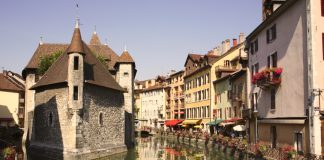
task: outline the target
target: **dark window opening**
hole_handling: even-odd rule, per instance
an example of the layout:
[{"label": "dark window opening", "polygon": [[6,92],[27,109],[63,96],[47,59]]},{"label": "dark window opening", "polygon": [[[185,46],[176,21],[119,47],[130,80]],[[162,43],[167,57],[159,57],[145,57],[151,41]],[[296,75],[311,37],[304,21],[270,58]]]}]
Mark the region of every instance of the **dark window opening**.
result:
[{"label": "dark window opening", "polygon": [[101,127],[103,124],[103,113],[100,113],[99,116],[99,123]]},{"label": "dark window opening", "polygon": [[276,148],[277,141],[277,137],[276,126],[271,126],[271,130],[270,128],[271,132],[271,138],[272,144],[271,142],[272,148]]},{"label": "dark window opening", "polygon": [[52,126],[53,124],[53,115],[52,111],[49,115],[49,126]]},{"label": "dark window opening", "polygon": [[78,70],[79,68],[79,57],[78,56],[74,56],[74,70]]},{"label": "dark window opening", "polygon": [[277,67],[277,52],[271,55],[272,63],[272,67]]},{"label": "dark window opening", "polygon": [[73,91],[73,100],[78,100],[78,86],[74,86]]},{"label": "dark window opening", "polygon": [[323,16],[324,18],[324,0],[321,0],[321,16]]},{"label": "dark window opening", "polygon": [[267,30],[267,34],[266,39],[267,37],[267,43],[269,43],[275,40],[276,38],[276,24],[274,24],[271,28]]},{"label": "dark window opening", "polygon": [[[322,33],[322,49],[323,61],[324,59],[324,33]],[[323,3],[324,3],[324,2],[323,1]]]},{"label": "dark window opening", "polygon": [[276,95],[276,90],[275,89],[271,89],[271,109],[275,109],[276,107],[275,98],[276,100],[275,96],[276,97],[275,93]]},{"label": "dark window opening", "polygon": [[303,152],[302,141],[302,133],[295,133],[296,142],[296,146],[297,152],[302,153]]}]

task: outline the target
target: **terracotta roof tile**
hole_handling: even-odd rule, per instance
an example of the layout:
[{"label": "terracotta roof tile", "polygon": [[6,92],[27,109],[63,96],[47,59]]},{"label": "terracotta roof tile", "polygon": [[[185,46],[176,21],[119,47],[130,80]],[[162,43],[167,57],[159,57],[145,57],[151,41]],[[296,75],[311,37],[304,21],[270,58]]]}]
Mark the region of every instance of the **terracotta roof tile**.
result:
[{"label": "terracotta roof tile", "polygon": [[99,38],[96,32],[94,32],[89,43],[91,45],[101,45],[100,39]]},{"label": "terracotta roof tile", "polygon": [[79,28],[75,28],[74,31],[71,42],[67,51],[67,53],[83,53],[85,52],[83,46],[83,44],[81,36],[80,30]]},{"label": "terracotta roof tile", "polygon": [[124,51],[119,58],[118,62],[129,63],[134,63],[134,61],[132,57],[131,56],[128,51]]},{"label": "terracotta roof tile", "polygon": [[[102,64],[96,57],[92,52],[90,48],[83,42],[82,44],[81,44],[84,51],[84,79],[86,84],[91,84],[120,91],[124,91],[124,90],[115,80],[110,73]],[[41,87],[45,87],[54,84],[63,83],[67,83],[68,71],[68,57],[69,59],[68,53],[69,49],[57,59],[44,75],[32,88],[32,89],[36,89]],[[71,45],[73,45],[72,42]]]},{"label": "terracotta roof tile", "polygon": [[[32,57],[26,66],[23,71],[23,76],[26,69],[37,69],[38,67],[39,62],[42,56],[50,55],[58,51],[66,51],[69,45],[67,44],[57,44],[51,43],[53,44],[48,43],[44,43],[44,44],[38,46]],[[95,54],[99,54],[109,60],[108,65],[109,70],[114,70],[114,66],[119,57],[113,50],[106,45],[89,45],[90,50]]]}]

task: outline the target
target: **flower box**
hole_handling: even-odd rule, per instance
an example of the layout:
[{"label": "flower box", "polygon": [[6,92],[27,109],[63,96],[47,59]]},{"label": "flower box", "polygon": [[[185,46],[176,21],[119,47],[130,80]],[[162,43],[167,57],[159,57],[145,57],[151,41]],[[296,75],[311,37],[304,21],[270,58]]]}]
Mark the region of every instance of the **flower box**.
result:
[{"label": "flower box", "polygon": [[281,74],[283,69],[281,68],[268,68],[264,70],[253,75],[252,78],[252,83],[258,86],[259,87],[264,89],[279,86],[281,82]]}]

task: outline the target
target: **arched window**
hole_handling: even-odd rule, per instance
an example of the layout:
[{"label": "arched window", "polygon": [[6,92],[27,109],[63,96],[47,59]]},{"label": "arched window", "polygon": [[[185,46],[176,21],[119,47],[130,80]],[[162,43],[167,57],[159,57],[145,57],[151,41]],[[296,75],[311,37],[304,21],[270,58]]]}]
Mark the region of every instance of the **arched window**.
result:
[{"label": "arched window", "polygon": [[99,125],[102,126],[103,124],[103,113],[100,113],[99,116]]},{"label": "arched window", "polygon": [[49,115],[48,119],[49,117],[48,121],[48,125],[50,126],[53,126],[53,113],[51,112],[50,111]]}]

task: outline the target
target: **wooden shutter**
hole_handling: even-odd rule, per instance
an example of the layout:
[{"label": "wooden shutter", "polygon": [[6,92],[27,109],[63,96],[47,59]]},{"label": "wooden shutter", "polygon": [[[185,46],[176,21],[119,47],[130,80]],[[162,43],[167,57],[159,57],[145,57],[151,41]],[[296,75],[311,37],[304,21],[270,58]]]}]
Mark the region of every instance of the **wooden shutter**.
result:
[{"label": "wooden shutter", "polygon": [[321,0],[321,15],[324,16],[324,0]]},{"label": "wooden shutter", "polygon": [[[322,55],[323,57],[322,57],[324,61],[324,34],[323,32],[322,35]],[[322,1],[323,1],[324,0],[322,0]]]},{"label": "wooden shutter", "polygon": [[258,50],[258,39],[256,39],[255,42],[255,52],[259,51]]}]

